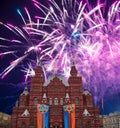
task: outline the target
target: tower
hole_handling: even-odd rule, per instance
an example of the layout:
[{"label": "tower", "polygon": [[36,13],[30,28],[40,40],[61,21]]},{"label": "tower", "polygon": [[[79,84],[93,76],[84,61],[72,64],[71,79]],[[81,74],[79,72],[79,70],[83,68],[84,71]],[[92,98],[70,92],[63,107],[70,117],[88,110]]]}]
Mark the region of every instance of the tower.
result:
[{"label": "tower", "polygon": [[30,94],[30,99],[29,104],[30,106],[34,106],[39,102],[42,100],[42,94],[43,90],[44,78],[42,68],[41,66],[37,66],[36,70],[35,71],[35,76],[31,78],[30,85],[31,83]]},{"label": "tower", "polygon": [[36,128],[37,124],[37,120],[36,113],[37,110],[36,107],[39,102],[40,104],[42,99],[43,93],[43,88],[44,78],[43,74],[42,67],[38,65],[36,69],[35,70],[35,76],[33,76],[30,80],[30,86],[31,84],[30,91],[29,106],[30,117],[30,121],[29,125],[33,126],[33,128]]},{"label": "tower", "polygon": [[71,68],[70,75],[70,76],[68,80],[69,86],[70,91],[71,101],[73,104],[75,101],[76,107],[78,107],[83,106],[83,102],[82,91],[82,77],[80,76],[78,76],[77,70],[74,64],[74,62]]},{"label": "tower", "polygon": [[83,99],[84,103],[83,101],[84,106],[91,106],[89,107],[93,106],[92,96],[90,92],[89,92],[87,88],[85,88],[83,92]]},{"label": "tower", "polygon": [[22,106],[28,106],[29,100],[29,94],[27,86],[25,86],[24,90],[21,94],[19,100],[19,105]]},{"label": "tower", "polygon": [[[13,109],[12,120],[12,127],[15,128],[28,127],[29,125],[29,115],[30,117],[29,110],[29,106],[28,108],[29,104],[28,105],[29,101],[29,94],[27,86],[25,86],[25,87],[19,98],[19,100],[17,100],[16,105]],[[26,123],[24,123],[24,120],[26,120]]]}]

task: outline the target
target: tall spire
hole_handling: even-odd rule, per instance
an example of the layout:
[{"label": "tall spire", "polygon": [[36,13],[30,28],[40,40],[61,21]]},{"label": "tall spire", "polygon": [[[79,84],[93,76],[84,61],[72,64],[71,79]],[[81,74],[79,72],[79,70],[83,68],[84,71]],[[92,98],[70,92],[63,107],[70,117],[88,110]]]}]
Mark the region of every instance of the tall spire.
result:
[{"label": "tall spire", "polygon": [[77,70],[75,66],[74,58],[72,58],[72,61],[70,74],[72,76],[77,76]]},{"label": "tall spire", "polygon": [[37,63],[35,71],[35,75],[41,77],[39,76],[43,76],[43,70],[41,64],[42,66],[39,53],[35,53],[37,54]]},{"label": "tall spire", "polygon": [[40,57],[41,56],[37,55],[37,66],[41,66]]},{"label": "tall spire", "polygon": [[72,65],[70,66],[75,66],[74,58],[72,58]]}]

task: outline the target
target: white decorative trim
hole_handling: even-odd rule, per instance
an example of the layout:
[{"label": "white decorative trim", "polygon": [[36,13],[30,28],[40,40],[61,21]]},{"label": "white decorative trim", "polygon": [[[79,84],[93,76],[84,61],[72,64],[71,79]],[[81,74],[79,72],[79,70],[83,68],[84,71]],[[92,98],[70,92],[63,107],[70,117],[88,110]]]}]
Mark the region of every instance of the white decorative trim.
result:
[{"label": "white decorative trim", "polygon": [[87,109],[84,109],[83,115],[86,116],[90,116],[90,114]]},{"label": "white decorative trim", "polygon": [[28,110],[26,109],[21,116],[29,116],[30,114]]}]

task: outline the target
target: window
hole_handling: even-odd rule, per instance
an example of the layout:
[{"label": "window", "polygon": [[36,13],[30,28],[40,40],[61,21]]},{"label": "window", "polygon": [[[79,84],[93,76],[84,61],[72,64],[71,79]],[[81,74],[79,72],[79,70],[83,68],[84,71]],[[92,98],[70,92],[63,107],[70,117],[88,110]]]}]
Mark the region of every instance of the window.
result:
[{"label": "window", "polygon": [[37,105],[38,101],[37,97],[36,99],[35,97],[33,103],[34,101],[34,105]]},{"label": "window", "polygon": [[52,105],[52,98],[50,98],[49,101],[49,105]]},{"label": "window", "polygon": [[63,105],[63,98],[60,98],[60,105]]},{"label": "window", "polygon": [[53,128],[59,128],[59,125],[54,125]]},{"label": "window", "polygon": [[88,104],[89,106],[93,105],[90,103],[92,103],[91,99],[89,99]]},{"label": "window", "polygon": [[79,105],[79,98],[77,96],[75,99],[75,104],[78,105]]},{"label": "window", "polygon": [[26,124],[23,122],[21,126],[21,128],[26,128]]},{"label": "window", "polygon": [[86,128],[90,128],[91,127],[90,122],[87,122],[86,124]]},{"label": "window", "polygon": [[54,101],[54,105],[58,105],[58,98],[55,98]]},{"label": "window", "polygon": [[82,120],[80,119],[78,119],[77,122],[77,126],[80,128],[82,128],[83,124]]},{"label": "window", "polygon": [[30,126],[34,126],[34,121],[32,117],[30,120]]},{"label": "window", "polygon": [[22,107],[24,107],[24,101],[22,101],[20,105]]}]

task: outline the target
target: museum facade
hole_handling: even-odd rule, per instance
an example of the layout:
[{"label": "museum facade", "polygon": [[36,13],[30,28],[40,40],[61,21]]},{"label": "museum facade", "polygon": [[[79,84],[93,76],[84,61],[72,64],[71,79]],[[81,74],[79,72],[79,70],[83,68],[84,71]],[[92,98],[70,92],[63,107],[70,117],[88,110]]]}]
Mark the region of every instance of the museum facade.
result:
[{"label": "museum facade", "polygon": [[12,128],[99,128],[100,124],[99,115],[99,111],[98,107],[93,105],[93,99],[91,94],[86,87],[83,91],[82,86],[82,77],[78,75],[75,65],[72,65],[71,68],[70,72],[70,76],[66,82],[63,77],[59,76],[55,75],[56,76],[50,76],[47,81],[45,83],[42,67],[38,65],[35,71],[35,76],[30,78],[30,91],[28,91],[27,85],[24,90],[20,96],[19,99],[13,109],[12,118]]}]

